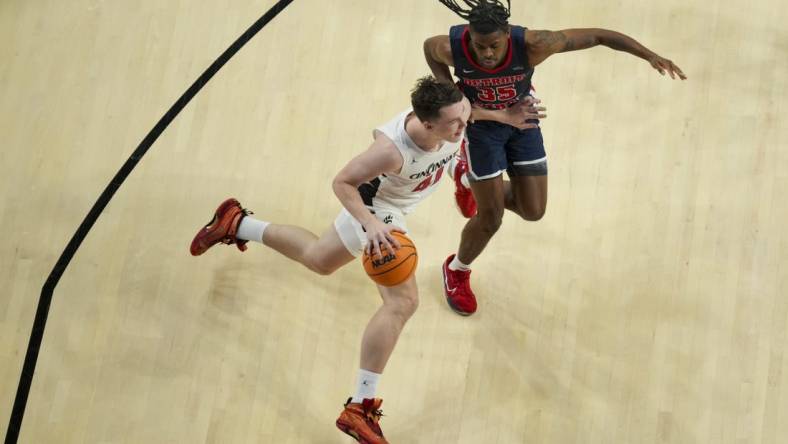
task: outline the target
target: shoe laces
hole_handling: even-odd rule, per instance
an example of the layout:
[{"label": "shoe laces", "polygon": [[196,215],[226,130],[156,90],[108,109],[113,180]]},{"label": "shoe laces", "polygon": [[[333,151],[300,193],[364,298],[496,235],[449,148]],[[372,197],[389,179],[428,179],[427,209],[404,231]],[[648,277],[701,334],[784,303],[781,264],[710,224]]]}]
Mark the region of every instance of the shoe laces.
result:
[{"label": "shoe laces", "polygon": [[384,416],[382,410],[378,409],[374,409],[370,408],[369,410],[364,409],[366,420],[370,428],[378,435],[382,437],[383,433],[381,428],[379,422],[382,416]]},{"label": "shoe laces", "polygon": [[[360,405],[362,411],[366,417],[376,422],[378,422],[380,418],[384,415],[381,409],[374,409],[374,401],[370,400],[367,404],[364,399]],[[343,407],[347,407],[351,402],[352,398],[348,398]]]},{"label": "shoe laces", "polygon": [[367,416],[372,420],[377,423],[380,419],[381,417],[385,416],[382,411],[383,410],[377,409],[371,409],[367,411]]},{"label": "shoe laces", "polygon": [[384,416],[382,410],[374,408],[375,401],[365,402],[368,400],[364,400],[362,403],[362,407],[367,417],[377,422],[378,422],[381,417]]},{"label": "shoe laces", "polygon": [[471,270],[454,270],[448,269],[452,274],[452,280],[457,287],[462,287],[463,290],[470,290],[470,278]]}]

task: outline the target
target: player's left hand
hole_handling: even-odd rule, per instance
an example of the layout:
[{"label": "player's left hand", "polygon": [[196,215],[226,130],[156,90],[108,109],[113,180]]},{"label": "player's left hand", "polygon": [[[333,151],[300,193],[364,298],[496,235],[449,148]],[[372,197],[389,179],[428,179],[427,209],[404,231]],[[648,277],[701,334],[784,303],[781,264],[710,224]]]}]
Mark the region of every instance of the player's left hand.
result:
[{"label": "player's left hand", "polygon": [[666,72],[674,79],[678,76],[681,80],[686,80],[687,76],[683,73],[679,67],[675,65],[672,61],[655,54],[655,55],[650,58],[649,62],[652,66],[655,69],[664,76]]}]

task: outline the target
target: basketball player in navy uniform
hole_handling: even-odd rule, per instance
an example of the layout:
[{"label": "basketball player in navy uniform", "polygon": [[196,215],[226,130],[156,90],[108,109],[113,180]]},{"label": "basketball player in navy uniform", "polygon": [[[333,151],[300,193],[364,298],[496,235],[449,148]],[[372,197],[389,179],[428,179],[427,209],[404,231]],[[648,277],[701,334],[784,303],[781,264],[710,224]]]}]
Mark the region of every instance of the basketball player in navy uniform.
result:
[{"label": "basketball player in navy uniform", "polygon": [[[420,202],[432,193],[463,143],[465,129],[472,112],[470,102],[454,86],[426,77],[419,80],[411,95],[412,107],[373,131],[374,141],[368,149],[351,160],[333,179],[333,190],[343,207],[333,224],[319,237],[305,229],[297,226],[271,223],[253,218],[235,199],[227,199],[217,209],[211,222],[196,234],[190,248],[192,255],[200,255],[217,243],[234,244],[243,252],[249,241],[259,242],[322,275],[328,275],[352,261],[365,250],[378,254],[383,250],[393,253],[400,246],[392,235],[392,231],[407,232],[405,217]],[[377,286],[383,303],[366,326],[361,343],[360,364],[357,388],[336,422],[337,427],[360,442],[372,444],[387,443],[379,426],[381,400],[375,397],[378,381],[406,322],[417,309],[418,295],[415,276],[411,276],[404,283],[391,287]],[[531,107],[531,113],[519,109],[508,117],[499,112],[499,117],[515,121],[523,116],[536,117],[538,113]]]},{"label": "basketball player in navy uniform", "polygon": [[[458,86],[474,106],[492,110],[508,108],[531,93],[531,80],[535,67],[553,54],[590,48],[599,45],[630,53],[645,60],[661,74],[686,79],[685,75],[673,62],[658,55],[631,38],[618,32],[601,29],[571,29],[560,31],[534,31],[508,23],[510,0],[505,7],[499,0],[465,0],[466,10],[453,0],[439,0],[470,23],[451,27],[449,34],[431,37],[424,42],[424,50],[427,63],[438,80],[454,83],[449,67],[453,66]],[[547,160],[540,128],[519,129],[503,123],[477,120],[467,127],[468,146],[453,172],[457,203],[465,217],[470,218],[463,230],[458,251],[447,258],[443,265],[444,289],[447,300],[453,310],[462,315],[470,315],[477,310],[476,298],[470,286],[470,265],[481,253],[500,226],[505,208],[526,220],[537,221],[544,215],[547,199]],[[463,185],[467,177],[472,194]],[[502,175],[505,170],[510,180],[505,182]]]}]

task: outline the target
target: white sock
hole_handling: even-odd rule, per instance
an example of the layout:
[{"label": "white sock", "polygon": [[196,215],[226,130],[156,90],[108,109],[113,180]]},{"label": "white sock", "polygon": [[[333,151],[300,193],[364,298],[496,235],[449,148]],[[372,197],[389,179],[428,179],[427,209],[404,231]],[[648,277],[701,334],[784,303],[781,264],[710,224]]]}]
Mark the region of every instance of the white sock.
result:
[{"label": "white sock", "polygon": [[454,174],[458,161],[458,154],[456,154],[449,162],[447,166],[447,170],[449,175],[452,179],[454,178]]},{"label": "white sock", "polygon": [[470,188],[470,184],[467,173],[464,173],[461,178],[461,182],[466,188]]},{"label": "white sock", "polygon": [[365,399],[371,399],[375,397],[377,385],[381,374],[376,373],[362,369],[359,370],[359,371],[356,391],[351,401],[353,403],[361,403]]},{"label": "white sock", "polygon": [[459,260],[457,255],[456,254],[454,258],[452,261],[448,266],[449,269],[455,271],[459,270],[464,271],[468,271],[471,269],[470,266],[463,263]]},{"label": "white sock", "polygon": [[258,220],[246,215],[242,220],[238,228],[236,235],[238,239],[253,241],[262,243],[262,239],[264,231],[270,223],[268,222]]},{"label": "white sock", "polygon": [[[454,179],[454,175],[457,163],[459,162],[459,153],[449,162],[448,166],[448,172],[451,178]],[[470,188],[470,184],[467,172],[462,174],[460,181],[465,188]]]}]

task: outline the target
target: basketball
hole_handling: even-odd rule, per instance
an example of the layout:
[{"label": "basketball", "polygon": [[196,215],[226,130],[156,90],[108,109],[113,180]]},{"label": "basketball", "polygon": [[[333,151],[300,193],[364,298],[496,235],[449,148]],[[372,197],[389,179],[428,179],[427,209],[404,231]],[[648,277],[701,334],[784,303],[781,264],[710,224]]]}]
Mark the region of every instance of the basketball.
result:
[{"label": "basketball", "polygon": [[383,286],[390,287],[395,286],[403,282],[413,275],[418,262],[418,255],[414,244],[408,237],[401,233],[397,232],[391,232],[392,236],[400,243],[401,248],[396,251],[396,254],[392,254],[385,250],[382,257],[378,256],[372,257],[365,252],[362,261],[363,266],[368,276],[377,283]]}]

